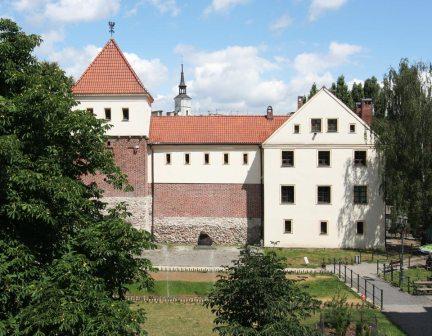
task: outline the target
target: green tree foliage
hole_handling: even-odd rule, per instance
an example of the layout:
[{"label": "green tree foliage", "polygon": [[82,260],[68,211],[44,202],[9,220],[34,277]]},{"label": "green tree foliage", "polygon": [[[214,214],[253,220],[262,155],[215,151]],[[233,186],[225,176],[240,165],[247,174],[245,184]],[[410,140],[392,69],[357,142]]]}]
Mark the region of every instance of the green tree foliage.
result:
[{"label": "green tree foliage", "polygon": [[362,99],[365,98],[363,87],[362,83],[353,83],[353,85],[351,90],[351,94],[352,100],[354,105],[353,106],[355,110],[355,105],[357,102],[361,102]]},{"label": "green tree foliage", "polygon": [[102,192],[95,184],[85,185],[79,177],[98,172],[106,175],[106,180],[118,188],[127,188],[127,179],[114,164],[112,155],[105,147],[107,126],[86,111],[72,110],[76,103],[71,92],[72,82],[56,64],[39,62],[31,53],[40,42],[39,36],[25,34],[12,20],[0,19],[0,335],[145,335],[139,326],[144,320],[143,311],[132,311],[124,298],[127,284],[137,281],[145,288],[152,284],[148,272],[151,266],[148,260],[137,258],[143,249],[153,247],[148,233],[134,229],[127,221],[127,213],[123,204],[108,211],[101,200]]},{"label": "green tree foliage", "polygon": [[432,109],[431,84],[432,66],[422,63],[411,64],[404,58],[397,69],[391,68],[384,78],[384,84],[382,90],[382,110],[387,115],[376,119],[373,125],[379,136],[377,140],[377,147],[384,160],[382,172],[384,182],[386,202],[393,207],[392,215],[406,214],[411,227],[417,235],[421,236],[424,242],[432,242]]},{"label": "green tree foliage", "polygon": [[311,329],[301,324],[301,321],[310,316],[318,307],[318,302],[305,293],[292,281],[286,278],[283,261],[272,252],[265,254],[246,248],[241,253],[239,259],[234,261],[233,266],[227,267],[225,272],[215,284],[214,288],[208,297],[206,304],[216,316],[215,321],[216,326],[214,330],[223,336],[234,335],[257,335],[261,336],[268,335],[315,335]]},{"label": "green tree foliage", "polygon": [[335,96],[339,98],[345,104],[352,109],[355,107],[354,104],[352,97],[347,84],[346,85],[345,79],[343,75],[340,75],[337,79],[336,83],[331,84],[333,85],[331,90]]},{"label": "green tree foliage", "polygon": [[308,100],[312,98],[318,91],[316,83],[314,82],[311,87],[308,97]]}]

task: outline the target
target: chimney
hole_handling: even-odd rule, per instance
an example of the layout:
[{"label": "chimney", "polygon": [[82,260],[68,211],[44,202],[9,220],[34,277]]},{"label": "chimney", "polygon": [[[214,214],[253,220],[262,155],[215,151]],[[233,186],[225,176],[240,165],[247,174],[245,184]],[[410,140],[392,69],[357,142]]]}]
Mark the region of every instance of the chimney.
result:
[{"label": "chimney", "polygon": [[273,120],[273,110],[272,106],[268,106],[267,109],[266,118],[269,120]]},{"label": "chimney", "polygon": [[300,109],[304,103],[305,97],[303,96],[298,96],[297,103],[297,109]]},{"label": "chimney", "polygon": [[373,106],[372,99],[368,98],[364,98],[361,102],[356,104],[356,112],[359,116],[362,119],[369,125],[371,125],[373,116]]}]

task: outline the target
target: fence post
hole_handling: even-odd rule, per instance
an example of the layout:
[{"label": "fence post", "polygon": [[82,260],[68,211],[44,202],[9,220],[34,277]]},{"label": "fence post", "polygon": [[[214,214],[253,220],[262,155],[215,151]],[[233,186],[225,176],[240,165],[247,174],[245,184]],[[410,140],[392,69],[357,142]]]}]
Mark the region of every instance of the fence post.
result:
[{"label": "fence post", "polygon": [[391,274],[391,281],[393,284],[393,264],[390,264]]},{"label": "fence post", "polygon": [[410,293],[410,277],[407,277],[407,292]]},{"label": "fence post", "polygon": [[379,276],[379,262],[377,259],[377,276]]},{"label": "fence post", "polygon": [[353,271],[351,268],[350,273],[350,286],[352,289],[353,285]]},{"label": "fence post", "polygon": [[387,267],[385,262],[383,265],[383,273],[384,277],[383,275],[385,282],[386,280],[386,270],[387,272],[386,267]]},{"label": "fence post", "polygon": [[338,267],[339,265],[338,270],[338,275],[340,279],[341,276],[341,262],[339,259]]},{"label": "fence post", "polygon": [[375,307],[375,286],[376,285],[372,284],[372,294],[373,298],[372,299],[373,303],[373,307]]},{"label": "fence post", "polygon": [[365,291],[365,297],[367,300],[367,281],[368,280],[364,279]]},{"label": "fence post", "polygon": [[383,289],[380,289],[381,295],[380,302],[381,300],[380,305],[382,311],[383,309]]},{"label": "fence post", "polygon": [[408,257],[408,268],[412,267],[411,266],[411,253]]},{"label": "fence post", "polygon": [[333,262],[334,266],[334,272],[332,273],[336,274],[336,259],[335,257],[333,261],[335,262]]},{"label": "fence post", "polygon": [[358,273],[357,275],[357,292],[360,293],[360,287],[359,289],[360,283],[360,278]]},{"label": "fence post", "polygon": [[346,283],[346,263],[344,266],[344,283]]},{"label": "fence post", "polygon": [[362,251],[360,250],[359,256],[360,254],[360,260],[359,261],[361,264],[362,260]]}]

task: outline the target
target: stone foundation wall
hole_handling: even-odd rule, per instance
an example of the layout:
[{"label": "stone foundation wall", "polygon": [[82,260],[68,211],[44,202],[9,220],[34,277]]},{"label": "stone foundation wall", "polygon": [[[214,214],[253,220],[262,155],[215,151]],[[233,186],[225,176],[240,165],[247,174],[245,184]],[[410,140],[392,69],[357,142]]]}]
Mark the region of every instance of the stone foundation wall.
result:
[{"label": "stone foundation wall", "polygon": [[261,228],[262,222],[261,218],[245,218],[223,217],[158,217],[154,219],[154,234],[157,241],[162,243],[185,244],[197,244],[200,233],[205,233],[209,235],[216,245],[235,245],[249,243],[259,243],[261,236]]},{"label": "stone foundation wall", "polygon": [[143,229],[150,232],[151,230],[152,200],[152,196],[147,196],[143,197],[104,197],[102,200],[108,204],[108,208],[112,208],[117,204],[124,201],[127,205],[127,210],[131,213],[131,217],[129,217],[129,221],[135,228],[139,229]]}]

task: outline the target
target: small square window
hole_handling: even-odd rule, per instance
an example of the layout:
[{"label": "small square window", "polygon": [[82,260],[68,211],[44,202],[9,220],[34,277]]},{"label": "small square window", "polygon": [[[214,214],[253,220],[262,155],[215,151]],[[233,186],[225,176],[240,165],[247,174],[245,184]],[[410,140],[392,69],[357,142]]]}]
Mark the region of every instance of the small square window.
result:
[{"label": "small square window", "polygon": [[184,157],[185,161],[185,164],[188,165],[190,164],[190,153],[185,153]]},{"label": "small square window", "polygon": [[366,166],[366,151],[355,151],[354,156],[354,164],[357,166]]},{"label": "small square window", "polygon": [[292,233],[292,220],[285,219],[284,222],[284,233]]},{"label": "small square window", "polygon": [[355,133],[356,131],[356,125],[354,124],[350,124],[350,133]]},{"label": "small square window", "polygon": [[356,226],[356,233],[359,235],[363,235],[364,233],[364,221],[357,221]]},{"label": "small square window", "polygon": [[328,233],[328,225],[327,221],[321,221],[320,224],[320,234],[323,235],[327,235]]},{"label": "small square window", "polygon": [[318,186],[317,191],[317,200],[318,204],[330,204],[331,202],[331,187],[329,186]]},{"label": "small square window", "polygon": [[87,111],[88,112],[94,115],[94,109],[92,108],[88,108],[86,109]]},{"label": "small square window", "polygon": [[210,163],[210,155],[209,153],[205,153],[204,156],[204,163],[205,165],[209,165]]},{"label": "small square window", "polygon": [[166,153],[165,157],[166,159],[166,164],[169,165],[171,164],[171,155],[170,153]]},{"label": "small square window", "polygon": [[294,126],[294,133],[299,134],[300,132],[300,126],[301,125],[297,124],[295,125]]},{"label": "small square window", "polygon": [[248,153],[243,153],[243,165],[247,165],[248,163]]},{"label": "small square window", "polygon": [[294,186],[281,186],[281,203],[284,204],[293,204],[294,202]]},{"label": "small square window", "polygon": [[321,167],[329,167],[330,165],[330,151],[318,151],[318,166]]},{"label": "small square window", "polygon": [[282,167],[293,167],[294,165],[294,151],[282,151]]},{"label": "small square window", "polygon": [[321,123],[321,119],[311,119],[311,132],[316,133],[322,132],[321,131],[322,127]]},{"label": "small square window", "polygon": [[223,156],[223,161],[224,165],[228,165],[229,163],[229,155],[228,153],[224,153]]},{"label": "small square window", "polygon": [[366,204],[368,203],[367,186],[354,186],[354,204]]},{"label": "small square window", "polygon": [[327,132],[337,132],[338,130],[338,120],[336,119],[328,119],[327,122]]},{"label": "small square window", "polygon": [[105,108],[105,120],[111,120],[111,108]]},{"label": "small square window", "polygon": [[123,117],[123,121],[129,121],[129,109],[127,108],[123,108],[122,111]]}]

